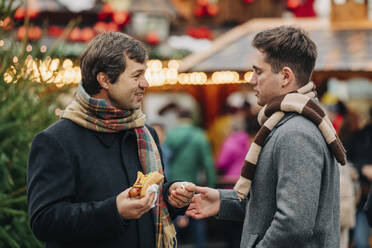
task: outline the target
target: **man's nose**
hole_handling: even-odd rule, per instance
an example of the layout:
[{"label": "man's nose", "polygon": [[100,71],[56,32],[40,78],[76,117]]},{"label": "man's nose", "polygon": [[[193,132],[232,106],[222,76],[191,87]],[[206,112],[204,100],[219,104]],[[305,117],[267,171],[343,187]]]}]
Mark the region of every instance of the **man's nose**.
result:
[{"label": "man's nose", "polygon": [[144,78],[140,81],[139,86],[139,87],[145,89],[149,87],[149,84],[147,80],[145,79],[147,78]]},{"label": "man's nose", "polygon": [[253,72],[251,77],[248,81],[248,83],[252,85],[256,85],[257,83],[257,78],[256,73]]}]

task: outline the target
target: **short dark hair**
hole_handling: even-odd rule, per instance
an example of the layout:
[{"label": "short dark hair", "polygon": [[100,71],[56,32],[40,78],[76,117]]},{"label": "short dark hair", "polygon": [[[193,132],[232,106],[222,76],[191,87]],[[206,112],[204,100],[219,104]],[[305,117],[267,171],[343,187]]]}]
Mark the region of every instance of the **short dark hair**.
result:
[{"label": "short dark hair", "polygon": [[290,26],[283,26],[263,31],[257,34],[252,41],[252,46],[266,54],[265,61],[270,64],[273,72],[277,74],[279,72],[286,66],[290,67],[294,73],[299,86],[302,86],[309,82],[315,63],[317,56],[317,48],[315,43],[311,40],[306,32],[302,29]]},{"label": "short dark hair", "polygon": [[108,77],[111,83],[115,83],[120,74],[125,71],[126,65],[126,57],[134,60],[140,63],[144,63],[147,58],[147,54],[145,48],[140,42],[125,34],[118,32],[103,32],[95,37],[92,41],[90,41],[87,48],[83,54],[80,63],[82,78],[82,84],[87,93],[91,95],[99,93],[101,87],[96,78],[99,72],[104,72]]}]

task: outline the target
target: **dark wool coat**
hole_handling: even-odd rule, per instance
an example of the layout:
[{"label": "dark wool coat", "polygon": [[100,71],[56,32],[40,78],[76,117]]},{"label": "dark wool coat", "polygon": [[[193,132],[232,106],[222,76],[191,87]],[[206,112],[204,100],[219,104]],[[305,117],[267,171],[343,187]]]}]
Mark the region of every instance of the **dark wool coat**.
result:
[{"label": "dark wool coat", "polygon": [[[155,248],[155,229],[152,211],[145,214],[138,220],[125,220],[119,215],[116,205],[116,196],[134,183],[137,175],[137,171],[141,170],[138,154],[136,136],[133,130],[129,130],[116,133],[100,133],[82,127],[67,119],[62,119],[35,136],[30,151],[27,175],[27,192],[31,227],[37,238],[45,242],[48,248],[72,247],[139,248]],[[175,209],[167,203],[172,218],[179,214],[183,214],[186,209]],[[158,137],[153,129],[148,127],[159,148]],[[164,197],[167,199],[169,183],[165,183]]]}]

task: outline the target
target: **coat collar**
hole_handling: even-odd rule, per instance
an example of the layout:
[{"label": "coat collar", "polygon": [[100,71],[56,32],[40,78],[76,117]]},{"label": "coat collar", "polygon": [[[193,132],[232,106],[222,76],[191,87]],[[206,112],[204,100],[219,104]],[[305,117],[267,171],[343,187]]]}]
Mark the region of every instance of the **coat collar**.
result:
[{"label": "coat collar", "polygon": [[122,137],[123,133],[124,132],[111,133],[99,132],[95,132],[95,134],[100,141],[107,147],[111,147],[114,142],[116,138],[118,138]]}]

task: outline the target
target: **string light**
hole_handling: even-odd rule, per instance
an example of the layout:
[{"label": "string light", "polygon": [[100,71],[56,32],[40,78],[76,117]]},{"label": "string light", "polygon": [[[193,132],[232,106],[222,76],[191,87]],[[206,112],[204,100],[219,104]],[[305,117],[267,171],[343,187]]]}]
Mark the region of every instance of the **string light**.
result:
[{"label": "string light", "polygon": [[42,53],[45,53],[47,50],[47,46],[46,45],[42,45],[40,49],[41,54]]},{"label": "string light", "polygon": [[[145,72],[145,76],[151,87],[152,86],[173,85],[177,83],[184,85],[200,85],[217,84],[240,83],[250,81],[253,72],[246,72],[244,75],[244,80],[239,80],[239,73],[234,71],[218,71],[213,73],[209,79],[205,72],[178,73],[178,69],[180,65],[180,61],[176,60],[171,60],[167,63],[164,63],[167,67],[163,67],[163,63],[159,60],[151,60],[147,62],[147,68]],[[25,64],[25,68],[19,77],[28,78],[33,81],[39,83],[43,82],[55,84],[57,88],[61,88],[66,85],[75,84],[79,84],[81,81],[81,71],[79,66],[74,64],[72,60],[67,58],[62,61],[58,58],[52,58],[48,56],[46,59],[42,60],[35,59],[30,55],[28,55]],[[17,72],[13,66],[4,75],[4,81],[8,83],[13,82],[17,82],[16,76]],[[14,56],[12,61],[15,63],[19,63],[18,57]]]},{"label": "string light", "polygon": [[26,50],[27,52],[31,52],[33,48],[32,49],[32,45],[28,44],[30,45],[27,45]]},{"label": "string light", "polygon": [[4,40],[0,40],[0,47],[3,47],[5,43]]}]

